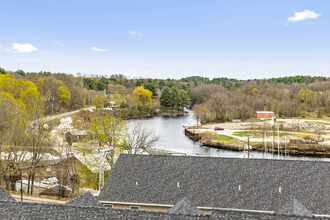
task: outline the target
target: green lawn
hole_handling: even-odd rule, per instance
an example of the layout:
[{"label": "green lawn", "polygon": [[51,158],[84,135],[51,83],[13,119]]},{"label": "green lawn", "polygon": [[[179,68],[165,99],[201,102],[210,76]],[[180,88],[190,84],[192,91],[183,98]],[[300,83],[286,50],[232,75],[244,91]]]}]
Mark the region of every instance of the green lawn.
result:
[{"label": "green lawn", "polygon": [[220,142],[224,144],[231,145],[241,145],[245,143],[245,142],[230,136],[225,135],[221,134],[218,135],[213,138],[213,141]]},{"label": "green lawn", "polygon": [[[234,132],[233,135],[236,136],[243,137],[249,135],[254,137],[255,138],[263,138],[264,134],[265,133],[261,130],[262,131],[242,131]],[[280,137],[287,136],[285,135],[290,136],[294,136],[298,134],[292,133],[280,132],[279,135]],[[268,136],[272,136],[273,135],[273,131],[267,131],[266,135]],[[276,137],[277,135],[277,130],[275,133]]]},{"label": "green lawn", "polygon": [[233,137],[221,134],[217,135],[214,139],[214,140],[221,141],[229,141],[234,140],[237,138],[233,138]]}]

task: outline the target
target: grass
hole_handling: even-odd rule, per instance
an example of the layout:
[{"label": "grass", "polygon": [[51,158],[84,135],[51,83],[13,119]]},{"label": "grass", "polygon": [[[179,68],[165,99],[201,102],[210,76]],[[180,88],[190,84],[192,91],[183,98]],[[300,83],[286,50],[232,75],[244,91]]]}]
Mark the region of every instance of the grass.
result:
[{"label": "grass", "polygon": [[[239,137],[243,137],[248,135],[253,136],[255,137],[253,138],[263,138],[264,134],[265,133],[261,130],[262,131],[241,131],[235,132],[232,134]],[[280,132],[279,135],[280,137],[287,136],[285,135],[294,136],[298,134],[292,133]],[[267,131],[266,134],[267,136],[271,136],[273,135],[273,131]],[[276,137],[277,135],[277,130],[275,133]]]},{"label": "grass", "polygon": [[218,135],[214,138],[214,140],[221,141],[228,141],[237,140],[237,139],[230,136],[220,134]]},{"label": "grass", "polygon": [[224,144],[231,145],[235,145],[239,144],[240,145],[246,142],[237,139],[233,137],[221,134],[218,135],[213,138],[213,141],[220,142]]},{"label": "grass", "polygon": [[248,119],[240,122],[248,122],[252,123],[259,122],[264,122],[264,120],[256,119]]}]

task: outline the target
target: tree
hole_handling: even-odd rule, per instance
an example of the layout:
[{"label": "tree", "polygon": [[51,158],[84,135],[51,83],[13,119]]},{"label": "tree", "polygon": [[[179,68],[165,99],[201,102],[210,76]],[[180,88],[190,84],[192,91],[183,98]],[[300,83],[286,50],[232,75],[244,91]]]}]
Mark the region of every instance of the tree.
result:
[{"label": "tree", "polygon": [[104,77],[102,77],[97,83],[96,88],[101,91],[103,91],[103,90],[107,89],[108,85],[108,80]]},{"label": "tree", "polygon": [[71,95],[69,90],[66,86],[62,86],[58,88],[57,97],[58,95],[59,104],[62,106],[68,106],[70,101],[70,97]]},{"label": "tree", "polygon": [[182,89],[180,91],[180,103],[179,107],[182,111],[184,109],[182,108],[189,106],[191,102],[190,103],[190,99],[186,91]]},{"label": "tree", "polygon": [[18,70],[14,73],[21,75],[21,76],[25,76],[25,72],[22,70]]},{"label": "tree", "polygon": [[199,123],[203,123],[208,119],[210,118],[210,113],[209,111],[205,106],[201,105],[197,105],[196,107],[195,105],[194,112],[194,117],[197,121],[197,127]]},{"label": "tree", "polygon": [[152,92],[148,91],[150,90],[144,89],[144,87],[142,86],[138,86],[140,87],[136,87],[133,92],[132,91],[133,97],[139,98],[138,99],[141,104],[150,103],[152,102],[151,95],[152,97]]},{"label": "tree", "polygon": [[152,96],[158,96],[157,90],[156,88],[156,84],[153,82],[149,82],[145,84],[144,87],[146,89],[152,92]]},{"label": "tree", "polygon": [[108,87],[108,94],[115,94],[116,92],[120,94],[120,95],[124,95],[127,94],[127,90],[125,86],[118,84],[109,84]]},{"label": "tree", "polygon": [[112,101],[115,102],[115,105],[119,105],[123,102],[122,101],[121,97],[118,92],[117,93],[116,91],[112,97]]},{"label": "tree", "polygon": [[170,93],[171,95],[171,99],[173,100],[172,103],[172,111],[173,109],[174,108],[179,109],[181,105],[181,100],[180,93],[179,89],[175,86],[174,85],[171,89]]},{"label": "tree", "polygon": [[95,96],[91,98],[91,104],[97,107],[97,108],[101,108],[104,107],[104,101],[102,97],[100,96]]},{"label": "tree", "polygon": [[[124,151],[127,147],[127,130],[126,123],[120,119],[115,117],[112,115],[107,115],[100,117],[96,118],[92,121],[86,121],[87,139],[89,141],[97,141],[99,145],[98,148],[99,150],[104,148],[108,150],[107,154],[106,159],[111,170],[115,161],[116,156],[118,156],[120,152]],[[90,150],[95,150],[94,146],[89,146],[93,149]]]},{"label": "tree", "polygon": [[161,94],[160,99],[160,104],[165,107],[171,107],[173,102],[171,95],[171,93],[169,87],[165,86]]},{"label": "tree", "polygon": [[84,85],[88,90],[92,90],[96,88],[96,84],[95,81],[89,78],[84,78],[83,81]]},{"label": "tree", "polygon": [[145,152],[151,153],[150,150],[160,139],[161,137],[157,135],[154,134],[152,130],[149,130],[141,125],[140,123],[135,123],[137,124],[132,125],[129,130],[128,133],[128,142],[127,140],[128,147],[127,151],[131,154],[141,154]]},{"label": "tree", "polygon": [[0,67],[0,74],[6,74],[6,73],[5,69]]}]

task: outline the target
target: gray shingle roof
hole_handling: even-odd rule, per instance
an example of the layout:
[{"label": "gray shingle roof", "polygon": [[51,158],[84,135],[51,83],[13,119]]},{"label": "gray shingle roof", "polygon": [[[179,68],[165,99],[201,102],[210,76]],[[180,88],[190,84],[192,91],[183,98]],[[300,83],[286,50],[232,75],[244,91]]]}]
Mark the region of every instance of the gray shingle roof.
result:
[{"label": "gray shingle roof", "polygon": [[235,211],[212,211],[211,216],[198,216],[178,214],[174,214],[162,212],[138,211],[118,209],[114,209],[103,207],[83,207],[60,205],[37,203],[33,203],[0,201],[0,219],[7,219],[5,220],[18,219],[62,219],[113,219],[146,219],[189,220],[201,220],[234,219],[272,219],[276,220],[281,219],[291,220],[314,219],[328,219],[330,218],[312,217],[307,217],[283,215],[268,213],[247,212]]},{"label": "gray shingle roof", "polygon": [[314,215],[302,204],[296,199],[294,198],[283,206],[280,210],[276,211],[276,213],[286,215],[307,216],[309,216],[310,217]]},{"label": "gray shingle roof", "polygon": [[329,179],[330,169],[330,163],[326,162],[282,160],[252,159],[241,159],[208,157],[132,155],[122,154],[117,161],[99,196],[98,200],[124,202],[166,204],[174,205],[180,199],[185,197],[191,201],[198,207],[211,207],[230,208],[250,210],[262,210],[273,211],[278,210],[288,201],[292,198],[296,198],[314,214],[330,214],[330,183]]},{"label": "gray shingle roof", "polygon": [[191,216],[187,215],[173,214],[162,212],[156,212],[138,211],[118,209],[90,207],[83,207],[60,205],[37,203],[25,203],[1,202],[0,200],[0,219],[25,219],[29,219],[33,220],[38,219],[60,219],[58,220],[67,219],[132,219],[136,220],[145,219],[149,219],[153,220],[160,219],[165,219],[169,220],[173,219],[184,220],[192,219],[201,220],[208,220],[210,217],[202,216]]},{"label": "gray shingle roof", "polygon": [[193,203],[186,198],[185,197],[182,199],[173,206],[168,212],[171,213],[183,214],[198,215],[204,215]]},{"label": "gray shingle roof", "polygon": [[90,192],[85,192],[85,193],[65,203],[65,205],[72,206],[89,207],[103,207],[103,205],[97,200],[94,197]]},{"label": "gray shingle roof", "polygon": [[0,188],[0,201],[4,201],[15,202],[17,201],[4,189],[1,185]]},{"label": "gray shingle roof", "polygon": [[243,211],[231,210],[233,211],[225,210],[212,210],[212,214],[211,215],[210,220],[218,219],[225,220],[234,220],[238,219],[243,220],[241,219],[252,220],[259,220],[257,219],[264,220],[298,220],[323,219],[330,219],[326,217],[316,217],[300,216],[288,215],[284,215],[273,213],[263,213],[257,212]]}]

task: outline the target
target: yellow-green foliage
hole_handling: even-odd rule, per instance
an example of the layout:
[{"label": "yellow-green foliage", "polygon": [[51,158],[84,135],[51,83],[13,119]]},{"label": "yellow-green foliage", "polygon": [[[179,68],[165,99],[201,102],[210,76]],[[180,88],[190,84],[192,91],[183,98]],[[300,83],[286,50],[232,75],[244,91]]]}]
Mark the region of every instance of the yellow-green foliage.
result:
[{"label": "yellow-green foliage", "polygon": [[95,96],[91,98],[91,104],[97,107],[97,108],[101,108],[104,107],[104,102],[102,97],[100,96]]},{"label": "yellow-green foliage", "polygon": [[112,101],[114,101],[116,105],[120,105],[122,102],[122,100],[119,93],[117,92],[119,91],[116,91],[113,96],[112,99]]},{"label": "yellow-green foliage", "polygon": [[6,93],[7,98],[12,98],[16,101],[16,105],[19,101],[28,109],[34,108],[34,106],[40,103],[41,99],[40,93],[39,92],[36,86],[30,81],[24,81],[20,79],[16,80],[14,76],[6,74],[7,75],[0,75],[0,92],[2,92]]},{"label": "yellow-green foliage", "polygon": [[70,101],[70,97],[71,95],[69,90],[66,86],[62,86],[58,88],[58,93],[57,91],[58,98],[60,105],[64,106],[68,106],[68,105]]},{"label": "yellow-green foliage", "polygon": [[139,102],[143,104],[146,103],[151,103],[152,101],[152,92],[146,89],[145,90],[143,86],[138,86],[140,87],[136,87],[133,92],[133,97],[138,98]]}]

